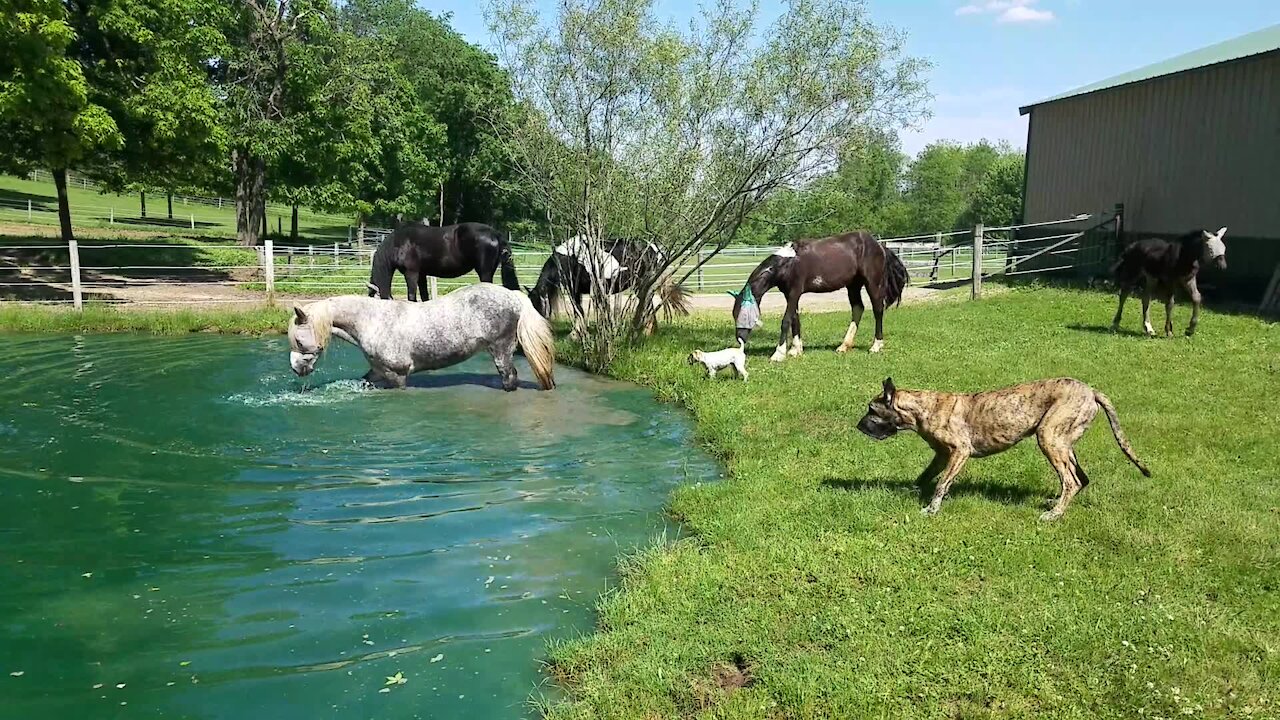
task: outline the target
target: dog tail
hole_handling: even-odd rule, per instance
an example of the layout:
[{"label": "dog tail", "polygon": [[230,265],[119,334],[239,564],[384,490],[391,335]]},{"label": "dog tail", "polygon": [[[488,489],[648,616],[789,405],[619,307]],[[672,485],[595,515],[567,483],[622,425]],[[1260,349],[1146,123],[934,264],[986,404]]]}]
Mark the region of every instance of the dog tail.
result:
[{"label": "dog tail", "polygon": [[1144,476],[1151,477],[1151,472],[1138,458],[1121,429],[1116,411],[1109,398],[1099,391],[1094,390],[1094,399],[1106,414],[1114,436],[1119,447]]},{"label": "dog tail", "polygon": [[741,338],[737,338],[737,343],[740,349],[741,350],[745,352],[745,341]]}]

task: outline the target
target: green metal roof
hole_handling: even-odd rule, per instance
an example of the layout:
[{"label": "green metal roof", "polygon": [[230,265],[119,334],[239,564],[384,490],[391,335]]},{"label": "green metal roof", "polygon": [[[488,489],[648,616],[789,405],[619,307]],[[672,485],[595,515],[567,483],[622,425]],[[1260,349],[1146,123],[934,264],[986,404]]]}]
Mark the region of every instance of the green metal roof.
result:
[{"label": "green metal roof", "polygon": [[1119,86],[1135,83],[1280,49],[1280,23],[1279,24],[1150,65],[1021,107],[1019,111],[1023,116],[1036,106]]}]

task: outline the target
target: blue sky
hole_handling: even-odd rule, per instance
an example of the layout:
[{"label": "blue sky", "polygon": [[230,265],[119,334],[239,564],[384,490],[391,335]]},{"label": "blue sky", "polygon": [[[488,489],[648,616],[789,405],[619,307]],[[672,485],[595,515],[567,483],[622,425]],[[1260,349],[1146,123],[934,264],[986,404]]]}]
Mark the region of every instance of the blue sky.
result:
[{"label": "blue sky", "polygon": [[[965,0],[868,0],[869,12],[875,21],[907,32],[908,52],[934,61],[930,76],[934,117],[922,127],[902,133],[904,150],[912,154],[934,140],[975,141],[982,138],[1007,140],[1017,146],[1025,145],[1026,121],[1017,114],[1018,106],[1280,22],[1280,0]],[[419,0],[419,5],[435,13],[452,13],[452,26],[476,43],[489,47],[491,43],[477,0]],[[680,0],[657,0],[661,14],[677,22],[686,22],[698,5]],[[780,0],[760,0],[765,17],[775,17],[784,5]],[[542,8],[554,9],[556,0],[535,0]]]}]

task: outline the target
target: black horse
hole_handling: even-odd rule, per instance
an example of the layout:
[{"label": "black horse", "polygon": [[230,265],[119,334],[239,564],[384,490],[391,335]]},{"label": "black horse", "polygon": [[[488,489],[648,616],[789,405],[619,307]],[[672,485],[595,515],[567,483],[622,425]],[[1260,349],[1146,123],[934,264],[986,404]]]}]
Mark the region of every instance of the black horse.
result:
[{"label": "black horse", "polygon": [[[667,258],[661,249],[652,243],[628,239],[611,239],[604,242],[602,248],[608,255],[591,259],[588,244],[575,237],[555,249],[544,263],[536,283],[528,292],[531,302],[544,317],[551,318],[556,301],[562,291],[568,293],[579,318],[583,315],[582,297],[592,291],[592,273],[597,271],[603,276],[601,283],[606,293],[612,295],[632,289],[638,278],[651,277]],[[669,281],[663,281],[654,297],[671,312],[687,314],[683,289]]]},{"label": "black horse", "polygon": [[1192,231],[1171,241],[1157,238],[1144,239],[1126,246],[1112,270],[1119,288],[1119,304],[1113,322],[1113,331],[1118,330],[1126,300],[1129,294],[1140,287],[1143,291],[1142,310],[1144,331],[1149,336],[1154,336],[1154,330],[1150,322],[1149,309],[1153,294],[1161,298],[1165,304],[1165,336],[1173,336],[1172,315],[1175,289],[1181,288],[1187,292],[1192,303],[1192,315],[1185,335],[1192,336],[1197,328],[1201,302],[1196,280],[1201,264],[1213,265],[1220,270],[1226,270],[1225,245],[1223,239],[1227,228],[1223,227],[1216,234],[1205,230]]},{"label": "black horse", "polygon": [[429,276],[455,278],[475,270],[481,282],[492,282],[496,270],[500,267],[503,287],[514,290],[520,289],[507,237],[486,224],[466,223],[442,227],[414,223],[400,227],[384,240],[374,253],[368,286],[369,296],[390,299],[392,280],[397,269],[405,276],[409,301],[416,301],[419,291],[425,301],[429,299],[427,280]]},{"label": "black horse", "polygon": [[[852,348],[858,325],[864,312],[861,290],[866,289],[875,318],[875,339],[870,352],[879,352],[883,345],[883,313],[885,308],[901,301],[903,291],[909,280],[907,269],[895,253],[881,245],[868,231],[856,231],[851,233],[819,239],[800,240],[782,247],[753,270],[743,291],[734,294],[733,316],[738,326],[737,337],[745,342],[758,321],[758,314],[750,314],[755,319],[743,322],[743,294],[749,290],[756,307],[769,288],[778,287],[787,298],[787,307],[782,319],[779,343],[770,360],[781,363],[787,355],[797,356],[803,353],[798,307],[801,295],[808,292],[826,293],[846,289],[851,306],[852,320],[837,352],[845,352]],[[788,339],[793,345],[787,350]]]}]

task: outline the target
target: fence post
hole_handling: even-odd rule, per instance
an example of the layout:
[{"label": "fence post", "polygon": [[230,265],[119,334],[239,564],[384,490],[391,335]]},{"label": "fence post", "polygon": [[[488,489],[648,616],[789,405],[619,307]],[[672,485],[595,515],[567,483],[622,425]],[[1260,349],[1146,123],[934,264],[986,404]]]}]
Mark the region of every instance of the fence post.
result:
[{"label": "fence post", "polygon": [[195,228],[194,214],[190,214],[190,229],[194,230]]},{"label": "fence post", "polygon": [[71,270],[71,275],[74,309],[81,312],[83,308],[80,262],[78,248],[78,242],[72,238],[68,244]]},{"label": "fence post", "polygon": [[275,278],[274,267],[274,253],[273,240],[268,238],[264,240],[263,258],[264,266],[264,272],[267,295],[269,301],[274,300],[274,282]]},{"label": "fence post", "polygon": [[1112,259],[1118,258],[1123,248],[1123,233],[1124,227],[1123,223],[1124,215],[1124,203],[1116,203],[1114,207],[1115,217],[1115,224],[1114,243]]},{"label": "fence post", "polygon": [[704,287],[704,277],[703,270],[704,266],[703,261],[703,250],[700,248],[697,253],[697,260],[698,264],[697,273],[697,289],[701,292]]},{"label": "fence post", "polygon": [[350,244],[352,243],[352,230],[351,226],[348,226],[347,231],[347,243]]},{"label": "fence post", "polygon": [[434,276],[429,276],[428,281],[429,291],[431,299],[435,299],[438,298],[438,278]]},{"label": "fence post", "polygon": [[114,224],[114,207],[111,207],[109,213],[109,224]]},{"label": "fence post", "polygon": [[339,243],[335,242],[333,245],[333,256],[334,260],[333,264],[335,268],[338,268],[340,264],[339,259]]},{"label": "fence post", "polygon": [[981,297],[982,287],[982,264],[984,225],[979,222],[975,227],[973,233],[972,272],[971,299],[977,299]]},{"label": "fence post", "polygon": [[314,245],[308,245],[309,267],[314,267],[315,263],[315,250]]},{"label": "fence post", "polygon": [[32,200],[28,198],[27,203],[27,219],[29,223],[32,219]]}]

